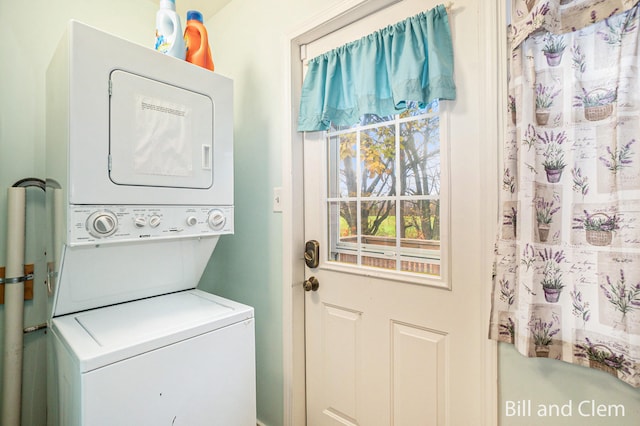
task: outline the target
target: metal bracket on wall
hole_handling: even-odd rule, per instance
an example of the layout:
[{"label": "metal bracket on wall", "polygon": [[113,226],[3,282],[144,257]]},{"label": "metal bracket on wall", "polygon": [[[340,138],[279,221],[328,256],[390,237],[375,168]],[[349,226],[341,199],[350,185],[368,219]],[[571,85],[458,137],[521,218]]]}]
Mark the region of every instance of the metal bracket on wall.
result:
[{"label": "metal bracket on wall", "polygon": [[4,304],[4,289],[5,283],[9,285],[15,283],[24,281],[24,300],[33,300],[33,280],[34,264],[29,264],[24,266],[24,277],[18,277],[5,280],[5,267],[0,267],[0,304]]}]

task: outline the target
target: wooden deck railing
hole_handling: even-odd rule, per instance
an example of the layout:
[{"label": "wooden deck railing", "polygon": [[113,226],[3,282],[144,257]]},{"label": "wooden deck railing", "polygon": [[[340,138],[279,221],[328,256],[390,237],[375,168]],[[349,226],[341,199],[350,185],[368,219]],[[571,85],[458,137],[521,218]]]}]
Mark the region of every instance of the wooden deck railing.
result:
[{"label": "wooden deck railing", "polygon": [[[405,259],[401,259],[400,271],[434,275],[440,275],[440,241],[402,238],[401,241],[401,254]],[[363,252],[361,262],[362,266],[381,268],[389,270],[396,270],[396,259],[382,255],[377,257],[373,253],[385,251],[384,247],[396,247],[396,238],[373,236],[361,236],[361,241]],[[335,260],[339,262],[353,264],[357,263],[357,255],[344,251],[339,251]],[[340,243],[353,244],[357,243],[357,236],[351,237],[341,238]],[[415,260],[406,259],[409,258],[415,257]]]}]

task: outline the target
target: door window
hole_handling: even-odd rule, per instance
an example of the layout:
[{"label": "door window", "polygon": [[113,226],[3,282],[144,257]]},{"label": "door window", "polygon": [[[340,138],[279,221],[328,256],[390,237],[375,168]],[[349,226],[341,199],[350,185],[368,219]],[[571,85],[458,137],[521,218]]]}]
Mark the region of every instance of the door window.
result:
[{"label": "door window", "polygon": [[328,183],[327,205],[329,242],[328,260],[335,263],[437,277],[443,274],[443,248],[446,244],[446,202],[442,202],[446,189],[446,170],[441,166],[445,157],[441,122],[444,118],[437,100],[422,108],[415,104],[401,114],[384,117],[369,114],[362,117],[359,123],[351,127],[331,128],[326,134],[328,153],[327,171]]}]

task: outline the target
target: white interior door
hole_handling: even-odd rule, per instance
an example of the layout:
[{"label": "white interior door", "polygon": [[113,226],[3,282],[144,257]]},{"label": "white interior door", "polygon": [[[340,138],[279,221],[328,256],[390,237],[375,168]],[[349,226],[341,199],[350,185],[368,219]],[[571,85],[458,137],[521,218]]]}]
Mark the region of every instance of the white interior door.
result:
[{"label": "white interior door", "polygon": [[[385,130],[363,126],[343,131],[306,133],[304,143],[304,189],[305,239],[319,241],[319,266],[306,268],[305,277],[310,285],[316,279],[319,287],[305,294],[307,425],[459,425],[484,424],[486,394],[486,306],[491,246],[487,241],[487,231],[495,220],[494,195],[482,196],[495,173],[488,158],[496,157],[497,140],[482,121],[487,115],[496,122],[498,113],[485,111],[484,63],[482,42],[481,5],[471,1],[459,1],[449,14],[452,31],[458,99],[412,116],[397,117],[381,125]],[[437,5],[417,0],[407,0],[320,39],[306,47],[307,59]],[[422,164],[418,170],[406,165],[410,141]],[[415,188],[420,177],[428,188]]]}]

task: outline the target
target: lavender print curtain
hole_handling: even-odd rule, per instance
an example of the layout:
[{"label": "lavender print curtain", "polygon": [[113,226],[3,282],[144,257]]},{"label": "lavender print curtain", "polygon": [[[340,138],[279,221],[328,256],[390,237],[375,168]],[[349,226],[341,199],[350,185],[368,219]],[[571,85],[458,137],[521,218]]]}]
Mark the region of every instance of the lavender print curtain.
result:
[{"label": "lavender print curtain", "polygon": [[491,339],[513,343],[522,355],[557,359],[601,370],[640,388],[640,155],[639,14],[637,1],[602,0],[514,0],[509,71],[509,123],[503,149],[502,218],[496,247],[495,272],[490,331]]}]

